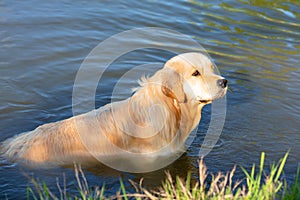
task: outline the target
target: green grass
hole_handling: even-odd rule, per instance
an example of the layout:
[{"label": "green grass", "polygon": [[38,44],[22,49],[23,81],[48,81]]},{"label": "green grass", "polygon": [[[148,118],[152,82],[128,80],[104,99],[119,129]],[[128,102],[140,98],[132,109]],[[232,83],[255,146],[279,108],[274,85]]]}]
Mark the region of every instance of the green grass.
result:
[{"label": "green grass", "polygon": [[299,200],[300,198],[300,183],[299,179],[300,165],[297,170],[297,171],[294,184],[290,187],[289,188],[285,182],[285,189],[284,193],[285,192],[283,196],[282,197],[283,200]]},{"label": "green grass", "polygon": [[[285,165],[288,156],[288,152],[277,163],[273,163],[268,174],[264,171],[265,153],[261,154],[260,164],[257,169],[254,164],[249,172],[245,168],[241,167],[245,175],[245,181],[234,181],[233,177],[236,169],[236,166],[229,172],[223,174],[220,172],[216,174],[208,174],[206,166],[201,159],[199,163],[199,181],[195,184],[191,184],[191,174],[190,172],[184,180],[177,177],[174,179],[169,173],[166,173],[166,179],[158,190],[149,190],[144,187],[143,188],[142,179],[139,184],[131,181],[131,183],[137,191],[134,193],[128,193],[121,179],[120,182],[120,190],[113,196],[105,196],[105,188],[104,184],[101,188],[98,187],[91,189],[80,166],[75,165],[75,175],[77,182],[78,194],[67,194],[66,185],[62,188],[58,183],[57,186],[60,196],[55,196],[49,189],[46,184],[35,179],[30,180],[34,186],[33,190],[30,186],[27,190],[27,199],[81,199],[85,200],[104,199],[159,199],[195,199],[199,200],[218,199],[243,199],[250,200],[271,199],[296,200],[300,199],[300,192],[299,175],[300,167],[298,167],[294,184],[290,186],[287,185],[286,181],[282,179],[284,165]],[[208,182],[207,177],[210,175],[213,178]]]}]

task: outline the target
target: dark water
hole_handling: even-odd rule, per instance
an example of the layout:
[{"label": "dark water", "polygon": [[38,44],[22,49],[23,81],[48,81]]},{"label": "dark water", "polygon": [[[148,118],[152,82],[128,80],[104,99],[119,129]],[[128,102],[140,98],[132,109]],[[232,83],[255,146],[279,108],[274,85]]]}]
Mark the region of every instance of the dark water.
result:
[{"label": "dark water", "polygon": [[[285,176],[289,181],[293,180],[300,158],[300,72],[299,68],[300,52],[300,1],[228,1],[224,3],[215,0],[205,4],[201,1],[178,1],[174,2],[154,1],[110,1],[54,1],[45,2],[30,0],[28,1],[0,1],[0,65],[1,73],[0,86],[0,126],[1,130],[0,141],[19,133],[31,130],[42,124],[64,119],[72,116],[72,90],[76,74],[83,60],[95,46],[112,35],[134,28],[147,27],[158,27],[167,28],[190,36],[207,49],[220,71],[229,81],[232,92],[227,94],[227,112],[225,126],[216,147],[205,158],[210,172],[229,171],[235,163],[248,168],[254,163],[258,164],[261,151],[266,151],[267,163],[278,160],[290,149],[290,153],[285,170]],[[0,166],[0,197],[10,199],[25,198],[26,188],[29,184],[27,176],[34,176],[46,181],[52,190],[56,191],[56,177],[62,180],[65,173],[68,187],[75,190],[73,169],[59,168],[47,170],[24,169],[20,166],[2,160]],[[172,55],[168,52],[154,49],[140,49],[122,57],[110,66],[98,88],[95,100],[97,108],[109,102],[115,84],[125,72],[138,65],[154,62],[164,62]],[[91,186],[100,186],[105,183],[107,190],[113,194],[119,189],[119,178],[138,180],[144,176],[146,185],[157,186],[164,176],[164,169],[155,172],[143,174],[134,174],[117,172],[107,168],[96,166],[86,170],[87,178]],[[201,145],[210,120],[210,105],[204,109],[197,137],[187,152],[178,160],[166,168],[173,174],[185,175],[188,171],[192,171],[196,181],[197,169],[198,150]],[[124,90],[133,81],[128,79],[124,83]],[[236,177],[242,177],[242,172],[238,169]],[[89,86],[88,79],[85,86]]]}]

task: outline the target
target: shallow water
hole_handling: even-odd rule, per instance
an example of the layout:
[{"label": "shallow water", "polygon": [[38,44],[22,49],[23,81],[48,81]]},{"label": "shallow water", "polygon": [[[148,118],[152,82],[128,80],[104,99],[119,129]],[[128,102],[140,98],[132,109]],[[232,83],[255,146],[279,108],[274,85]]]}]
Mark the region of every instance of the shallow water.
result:
[{"label": "shallow water", "polygon": [[[229,171],[235,163],[248,168],[254,163],[258,163],[261,151],[266,151],[267,163],[278,160],[290,149],[290,153],[285,170],[285,176],[289,181],[293,180],[300,158],[300,89],[299,69],[300,51],[300,1],[278,1],[274,3],[266,1],[234,1],[202,3],[202,1],[178,1],[174,2],[154,1],[119,1],[113,4],[109,1],[54,1],[47,3],[30,0],[22,2],[0,1],[0,65],[1,73],[0,86],[0,126],[1,130],[0,141],[22,132],[31,130],[42,124],[64,119],[72,116],[72,91],[76,74],[82,62],[94,47],[112,35],[134,28],[149,27],[161,27],[176,31],[189,36],[203,46],[214,60],[221,74],[228,79],[231,90],[227,95],[226,121],[221,135],[215,148],[204,158],[210,172]],[[76,190],[73,169],[65,168],[58,168],[47,170],[25,169],[18,165],[2,160],[0,166],[0,197],[10,199],[25,198],[28,176],[34,176],[46,181],[56,192],[56,176],[62,180],[65,173],[68,187]],[[166,61],[174,54],[158,49],[138,49],[122,56],[113,63],[104,74],[98,86],[95,101],[98,107],[110,102],[114,87],[123,74],[139,65]],[[138,180],[145,176],[145,185],[156,187],[164,177],[164,169],[144,174],[135,174],[118,172],[101,166],[87,168],[87,177],[91,186],[105,184],[108,191],[114,194],[119,188],[119,178]],[[203,116],[195,139],[185,155],[166,168],[173,174],[184,175],[191,170],[197,180],[197,165],[198,153],[209,125],[211,113],[211,106],[207,106],[203,111]],[[120,100],[130,94],[129,87],[135,86],[135,79],[122,79],[121,91],[113,97]],[[126,42],[148,43],[147,40],[134,39]],[[188,44],[181,41],[178,47],[188,50]],[[108,56],[117,50],[113,48],[106,51]],[[236,174],[236,178],[241,178],[243,174],[239,169]],[[154,72],[148,67],[141,71],[140,77],[145,71]],[[90,87],[89,79],[81,86]],[[99,65],[106,60],[98,60]]]}]

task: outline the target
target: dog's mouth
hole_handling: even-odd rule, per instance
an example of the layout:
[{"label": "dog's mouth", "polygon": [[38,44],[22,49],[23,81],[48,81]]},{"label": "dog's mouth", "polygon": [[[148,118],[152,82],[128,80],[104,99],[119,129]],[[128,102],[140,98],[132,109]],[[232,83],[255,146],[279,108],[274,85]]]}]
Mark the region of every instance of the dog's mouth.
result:
[{"label": "dog's mouth", "polygon": [[196,100],[199,104],[208,104],[212,102],[212,100],[210,99],[202,99],[201,97],[197,97]]},{"label": "dog's mouth", "polygon": [[217,94],[210,97],[211,96],[206,97],[202,97],[202,99],[199,95],[196,99],[199,104],[209,104],[213,102],[215,100],[221,98],[226,94],[227,90],[227,87],[226,89],[218,93]]},{"label": "dog's mouth", "polygon": [[212,100],[199,100],[197,101],[201,104],[208,104],[212,102]]}]

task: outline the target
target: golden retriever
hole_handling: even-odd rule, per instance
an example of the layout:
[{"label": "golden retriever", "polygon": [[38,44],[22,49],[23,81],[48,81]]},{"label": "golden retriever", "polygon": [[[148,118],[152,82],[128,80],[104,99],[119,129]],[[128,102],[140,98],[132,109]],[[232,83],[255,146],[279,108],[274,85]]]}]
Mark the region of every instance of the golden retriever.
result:
[{"label": "golden retriever", "polygon": [[[139,81],[140,87],[136,89],[132,97],[122,101],[108,104],[100,108],[81,115],[76,116],[60,121],[39,126],[35,130],[18,135],[3,142],[1,147],[4,155],[13,160],[30,162],[31,163],[68,163],[72,164],[74,160],[79,161],[87,160],[96,156],[103,156],[110,157],[118,153],[115,149],[121,149],[127,152],[138,154],[144,154],[158,152],[162,149],[166,152],[171,152],[182,148],[191,131],[196,128],[200,120],[202,107],[212,102],[212,101],[225,95],[227,90],[227,80],[220,76],[214,73],[214,65],[208,57],[200,53],[184,53],[176,56],[167,61],[162,69],[157,71],[151,78],[143,78]],[[123,155],[119,155],[120,160]]]}]

